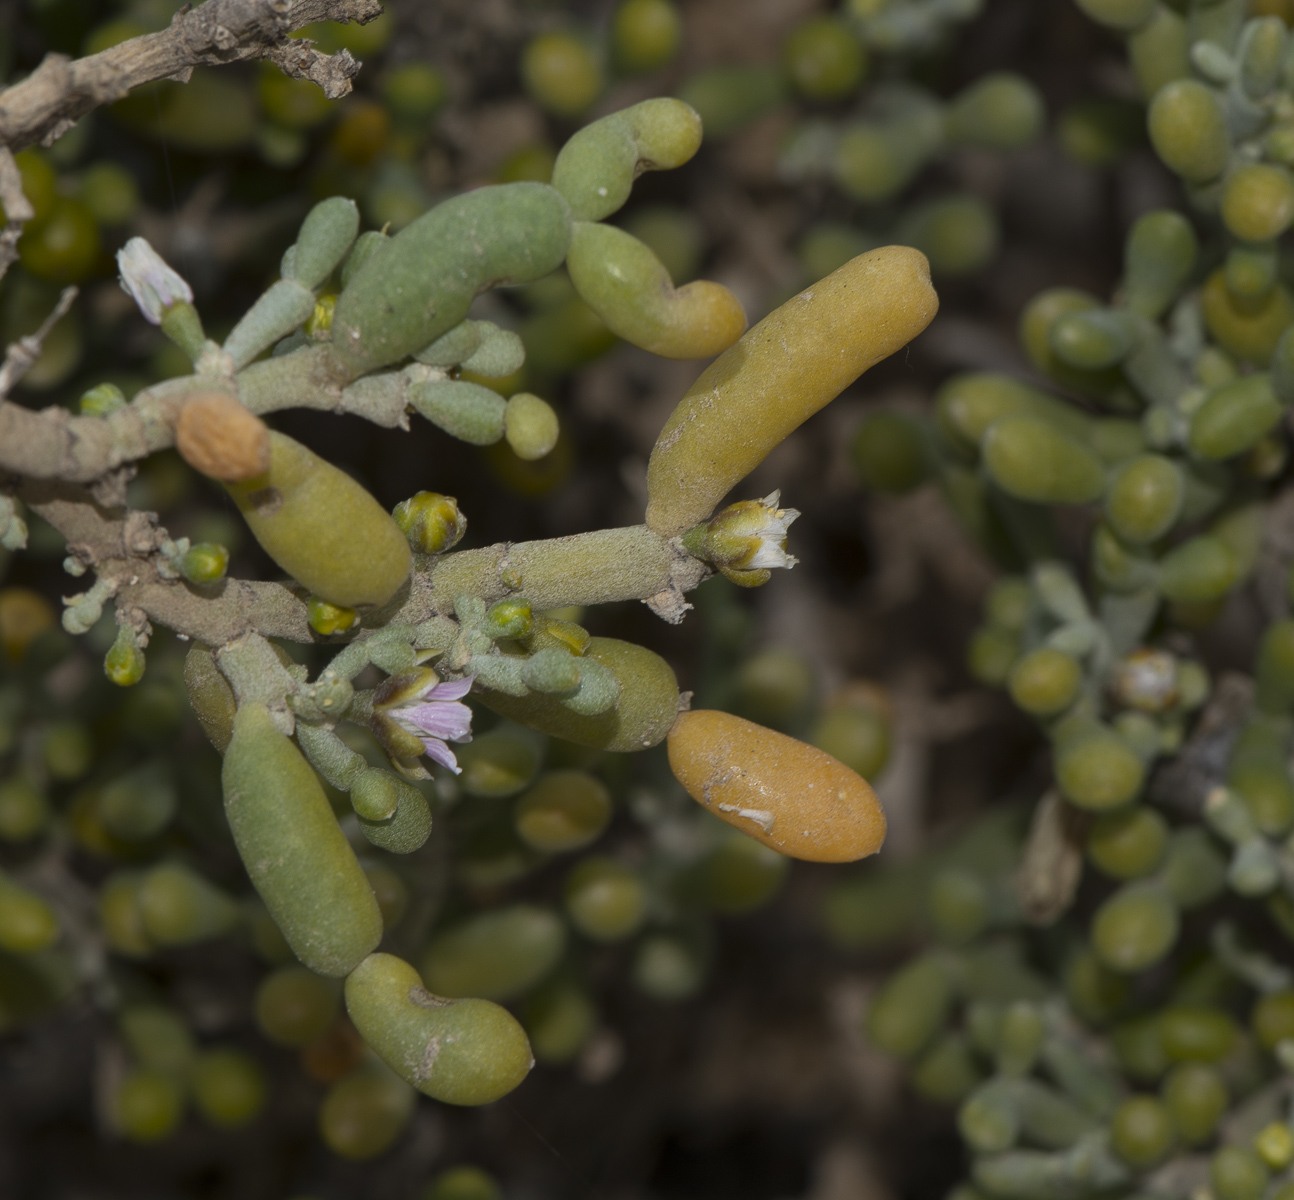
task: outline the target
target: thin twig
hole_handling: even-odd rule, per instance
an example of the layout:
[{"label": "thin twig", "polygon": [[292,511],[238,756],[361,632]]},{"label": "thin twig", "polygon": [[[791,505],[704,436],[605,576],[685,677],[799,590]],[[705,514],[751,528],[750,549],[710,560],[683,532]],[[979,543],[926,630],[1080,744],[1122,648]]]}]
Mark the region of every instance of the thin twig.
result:
[{"label": "thin twig", "polygon": [[36,362],[40,355],[43,343],[59,320],[66,315],[79,293],[77,287],[64,288],[54,308],[34,333],[21,338],[8,346],[3,363],[0,367],[0,397],[6,396]]},{"label": "thin twig", "polygon": [[76,60],[50,53],[28,78],[0,92],[0,144],[17,151],[35,143],[49,144],[88,112],[123,97],[133,88],[162,79],[187,80],[196,65],[217,65],[249,59],[269,59],[291,76],[314,80],[331,100],[347,95],[360,64],[346,51],[333,56],[321,55],[304,42],[290,39],[288,33],[322,20],[365,23],[382,14],[378,0],[208,0],[196,8],[181,8],[166,30],[131,39],[94,55]]}]

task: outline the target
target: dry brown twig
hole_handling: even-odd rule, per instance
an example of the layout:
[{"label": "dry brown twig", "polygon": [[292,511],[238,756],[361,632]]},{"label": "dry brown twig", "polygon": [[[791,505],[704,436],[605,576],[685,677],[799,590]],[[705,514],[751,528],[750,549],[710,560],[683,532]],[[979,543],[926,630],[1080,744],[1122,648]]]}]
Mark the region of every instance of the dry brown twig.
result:
[{"label": "dry brown twig", "polygon": [[288,75],[316,82],[332,100],[347,95],[360,64],[345,49],[333,57],[317,53],[308,42],[288,38],[289,33],[321,20],[366,23],[383,12],[378,0],[208,0],[196,8],[182,8],[165,30],[131,39],[97,54],[75,60],[51,53],[27,79],[0,92],[0,144],[16,151],[38,142],[48,145],[92,109],[122,98],[133,88],[162,79],[188,80],[194,66],[223,64],[251,59],[269,59]]}]

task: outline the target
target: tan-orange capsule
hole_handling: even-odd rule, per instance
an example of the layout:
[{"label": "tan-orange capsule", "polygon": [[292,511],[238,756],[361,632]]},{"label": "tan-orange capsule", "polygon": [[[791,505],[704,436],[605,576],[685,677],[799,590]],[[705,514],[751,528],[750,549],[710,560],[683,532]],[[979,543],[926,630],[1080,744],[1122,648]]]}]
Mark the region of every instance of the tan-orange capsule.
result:
[{"label": "tan-orange capsule", "polygon": [[807,861],[852,862],[876,852],[884,841],[886,818],[873,789],[863,778],[830,755],[796,739],[724,712],[700,710],[680,714],[668,735],[668,757],[674,775],[693,798],[718,817],[780,853]]}]

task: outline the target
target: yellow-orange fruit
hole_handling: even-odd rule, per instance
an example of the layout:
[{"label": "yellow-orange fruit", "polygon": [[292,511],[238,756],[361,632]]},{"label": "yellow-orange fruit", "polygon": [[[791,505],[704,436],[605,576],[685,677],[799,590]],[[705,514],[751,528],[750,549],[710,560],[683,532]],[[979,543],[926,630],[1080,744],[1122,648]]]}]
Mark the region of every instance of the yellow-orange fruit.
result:
[{"label": "yellow-orange fruit", "polygon": [[716,504],[798,426],[831,401],[869,367],[903,347],[929,324],[938,307],[925,256],[911,247],[886,246],[858,256],[782,305],[742,336],[709,367],[685,395],[663,428],[649,460],[646,524],[664,537],[673,537],[711,514]]},{"label": "yellow-orange fruit", "polygon": [[789,856],[809,861],[832,862],[854,861],[878,851],[885,837],[885,815],[873,790],[865,780],[829,754],[783,734],[721,711],[699,710],[680,714],[668,736],[668,757],[673,774],[693,798],[718,817],[771,848]]},{"label": "yellow-orange fruit", "polygon": [[213,392],[198,395],[184,403],[175,425],[176,448],[187,463],[205,475],[226,482],[235,482],[252,478],[267,471],[270,465],[270,438],[268,429],[264,422],[233,397],[222,393]]}]

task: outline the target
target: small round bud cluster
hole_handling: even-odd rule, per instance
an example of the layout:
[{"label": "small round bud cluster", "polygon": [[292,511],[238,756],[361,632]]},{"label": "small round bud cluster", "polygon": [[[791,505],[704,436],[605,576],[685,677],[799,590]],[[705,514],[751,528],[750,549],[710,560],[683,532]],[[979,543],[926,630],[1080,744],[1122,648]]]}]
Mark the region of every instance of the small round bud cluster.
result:
[{"label": "small round bud cluster", "polygon": [[145,669],[145,657],[134,628],[124,623],[119,626],[117,637],[105,656],[104,671],[109,680],[120,687],[134,686],[142,679]]},{"label": "small round bud cluster", "polygon": [[312,595],[308,602],[308,621],[313,630],[323,636],[328,636],[345,632],[353,627],[358,622],[358,613],[353,609],[339,606]]},{"label": "small round bud cluster", "polygon": [[392,514],[396,523],[407,538],[412,549],[420,554],[438,554],[449,550],[461,540],[467,530],[467,518],[460,512],[456,498],[429,491],[423,491],[396,505]]}]

